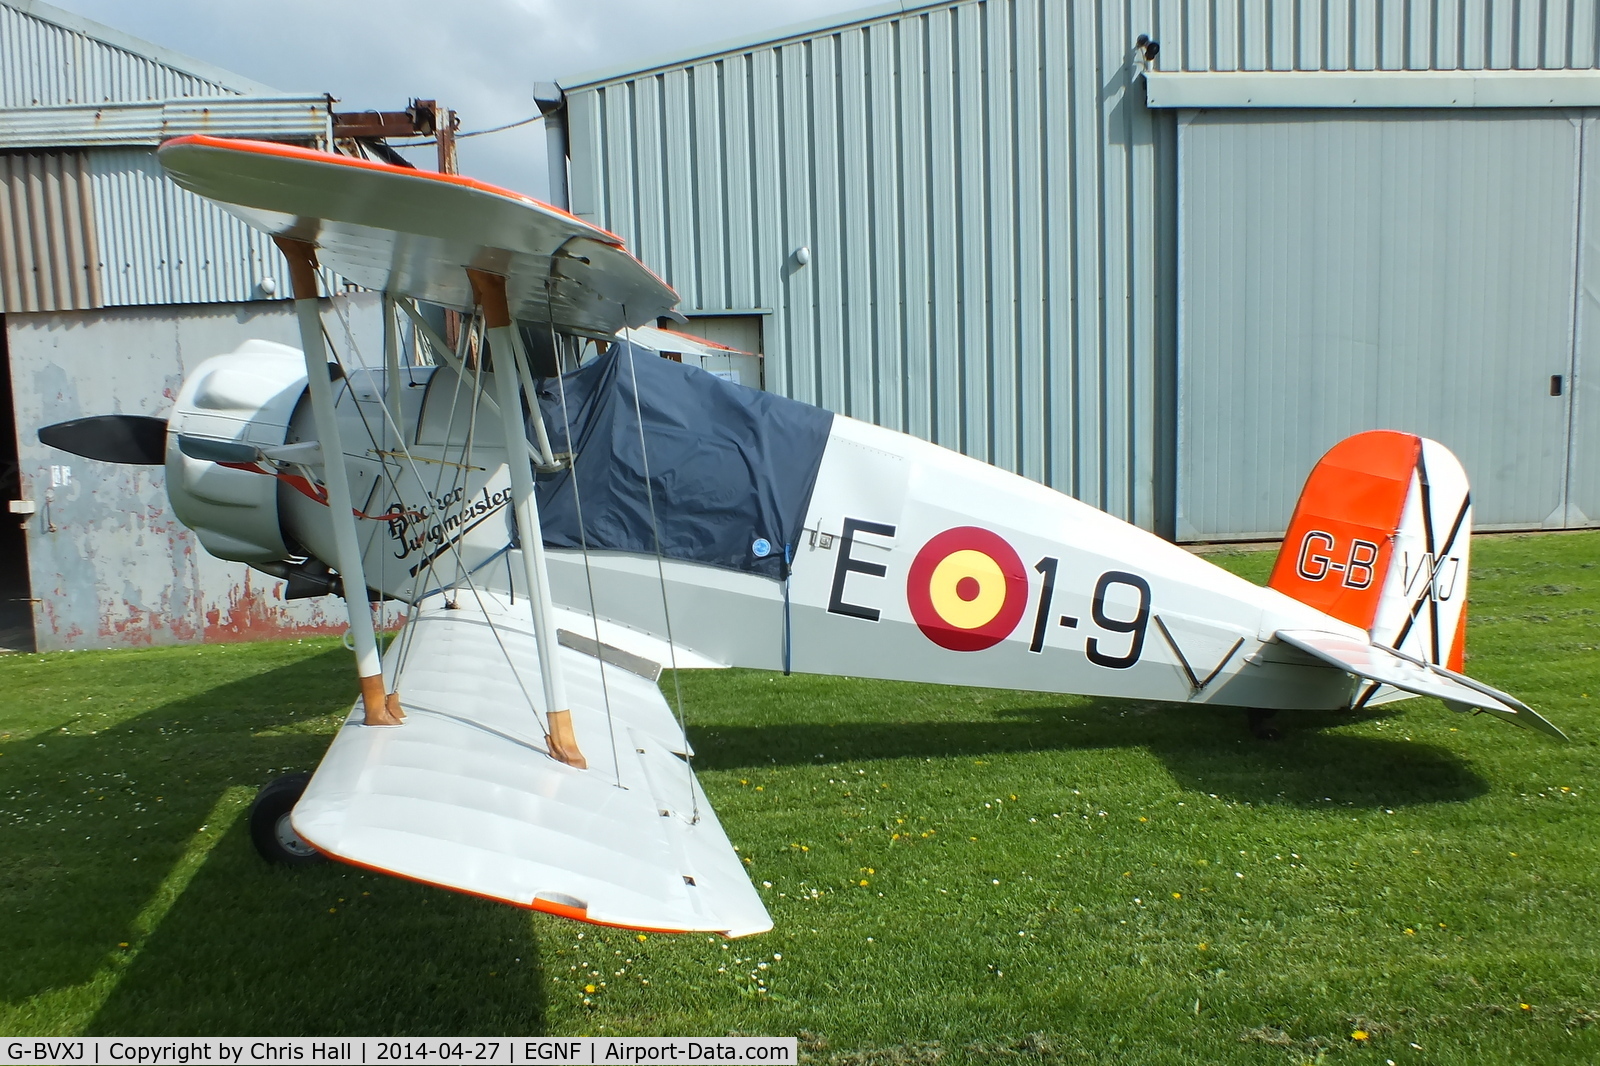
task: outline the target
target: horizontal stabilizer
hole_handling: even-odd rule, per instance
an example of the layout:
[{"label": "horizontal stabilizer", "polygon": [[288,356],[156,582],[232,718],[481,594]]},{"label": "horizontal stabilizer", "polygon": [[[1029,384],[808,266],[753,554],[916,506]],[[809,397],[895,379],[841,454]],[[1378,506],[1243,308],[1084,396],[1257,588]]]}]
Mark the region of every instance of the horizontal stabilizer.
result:
[{"label": "horizontal stabilizer", "polygon": [[573,726],[590,768],[578,770],[551,757],[530,701],[542,690],[536,646],[526,610],[484,590],[458,595],[453,609],[435,597],[397,638],[390,659],[398,660],[403,726],[367,727],[359,703],[340,731],[292,814],[294,828],[310,844],[338,859],[400,876],[596,924],[664,932],[717,932],[736,937],[770,930],[771,920],[686,761],[687,742],[657,686],[637,673],[565,645],[558,649],[568,686]]},{"label": "horizontal stabilizer", "polygon": [[1275,635],[1278,640],[1333,666],[1360,677],[1419,695],[1436,697],[1457,711],[1479,710],[1525,727],[1536,729],[1563,740],[1568,739],[1559,729],[1512,696],[1453,671],[1407,656],[1385,647],[1345,635],[1311,630],[1280,630]]}]

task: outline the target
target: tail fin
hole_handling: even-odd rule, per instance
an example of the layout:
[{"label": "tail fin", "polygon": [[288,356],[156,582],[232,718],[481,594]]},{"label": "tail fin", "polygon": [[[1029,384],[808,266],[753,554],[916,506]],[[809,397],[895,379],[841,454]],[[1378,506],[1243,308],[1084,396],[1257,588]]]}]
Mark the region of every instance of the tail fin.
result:
[{"label": "tail fin", "polygon": [[1343,621],[1365,628],[1374,642],[1459,673],[1464,659],[1468,558],[1471,527],[1470,491],[1465,473],[1455,456],[1438,442],[1395,431],[1371,431],[1355,435],[1334,446],[1313,469],[1300,498],[1269,582],[1270,586]]}]

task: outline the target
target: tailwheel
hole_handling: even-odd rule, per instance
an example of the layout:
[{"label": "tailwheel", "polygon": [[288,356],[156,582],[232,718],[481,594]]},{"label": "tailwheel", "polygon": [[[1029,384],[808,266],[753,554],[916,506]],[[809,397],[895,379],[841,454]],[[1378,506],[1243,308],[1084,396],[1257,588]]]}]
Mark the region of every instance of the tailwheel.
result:
[{"label": "tailwheel", "polygon": [[308,771],[277,777],[261,788],[250,808],[249,825],[252,842],[260,855],[269,863],[295,866],[309,865],[326,861],[325,857],[295,832],[289,815],[313,776]]},{"label": "tailwheel", "polygon": [[1277,710],[1253,708],[1247,710],[1249,730],[1257,739],[1270,741],[1281,739],[1283,733],[1270,721],[1276,714]]}]

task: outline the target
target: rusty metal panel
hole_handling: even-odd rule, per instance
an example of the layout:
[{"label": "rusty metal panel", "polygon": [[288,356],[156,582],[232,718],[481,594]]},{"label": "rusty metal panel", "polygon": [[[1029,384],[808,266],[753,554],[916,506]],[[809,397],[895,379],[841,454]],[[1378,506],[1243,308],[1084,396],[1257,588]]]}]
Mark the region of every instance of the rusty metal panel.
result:
[{"label": "rusty metal panel", "polygon": [[0,150],[9,149],[146,145],[155,146],[172,137],[194,134],[294,141],[326,140],[331,134],[331,114],[328,96],[303,94],[288,96],[241,96],[167,99],[161,101],[0,109]]},{"label": "rusty metal panel", "polygon": [[[83,415],[117,412],[165,416],[185,374],[208,356],[232,350],[252,336],[298,346],[298,330],[290,301],[6,315],[5,319],[15,397],[23,498],[38,506],[27,527],[30,578],[35,597],[35,631],[39,650],[232,641],[343,632],[344,606],[328,598],[283,602],[279,580],[205,554],[193,534],[178,524],[167,506],[162,469],[103,464],[44,447],[36,438],[37,427]],[[359,347],[369,361],[381,348],[381,321],[377,295],[362,293],[332,301],[324,315],[327,328],[341,354]]]},{"label": "rusty metal panel", "polygon": [[6,0],[0,3],[0,108],[20,108],[256,93],[274,94],[276,90],[36,0]]},{"label": "rusty metal panel", "polygon": [[33,152],[29,153],[0,153],[0,309],[8,313],[86,309],[103,305],[90,175],[82,152]]}]

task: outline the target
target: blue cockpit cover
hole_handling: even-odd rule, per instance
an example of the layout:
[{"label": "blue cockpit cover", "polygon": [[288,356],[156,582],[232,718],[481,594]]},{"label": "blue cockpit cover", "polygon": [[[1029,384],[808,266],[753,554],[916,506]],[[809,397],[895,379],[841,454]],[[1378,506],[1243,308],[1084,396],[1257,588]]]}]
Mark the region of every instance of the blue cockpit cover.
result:
[{"label": "blue cockpit cover", "polygon": [[[663,556],[778,578],[783,575],[784,546],[798,541],[834,415],[820,408],[722,380],[709,372],[661,358],[650,350],[620,342],[579,370],[540,382],[539,400],[555,451],[576,451],[576,499],[572,471],[538,476],[537,499],[545,544],[555,548],[580,548],[579,506],[589,549],[652,553],[656,550],[645,478],[648,469]],[[574,449],[567,444],[569,423]]]}]

